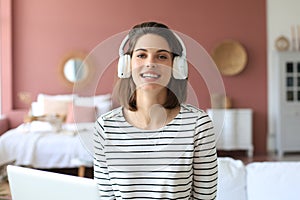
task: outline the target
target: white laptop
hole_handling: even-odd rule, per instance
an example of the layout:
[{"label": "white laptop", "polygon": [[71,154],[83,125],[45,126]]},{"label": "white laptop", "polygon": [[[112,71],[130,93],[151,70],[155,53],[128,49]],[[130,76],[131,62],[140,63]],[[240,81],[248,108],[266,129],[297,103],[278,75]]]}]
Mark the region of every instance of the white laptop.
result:
[{"label": "white laptop", "polygon": [[100,200],[99,195],[97,188],[96,183],[93,179],[79,177],[51,172],[10,165],[8,165],[7,170],[9,183],[12,196],[12,200],[78,200]]}]

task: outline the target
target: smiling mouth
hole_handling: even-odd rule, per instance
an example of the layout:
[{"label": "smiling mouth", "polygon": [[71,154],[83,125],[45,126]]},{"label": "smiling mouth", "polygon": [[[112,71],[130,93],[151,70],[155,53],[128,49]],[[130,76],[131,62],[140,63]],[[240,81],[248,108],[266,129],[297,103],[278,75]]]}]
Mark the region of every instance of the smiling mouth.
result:
[{"label": "smiling mouth", "polygon": [[143,78],[152,79],[156,79],[160,78],[160,75],[151,73],[142,73],[140,76]]}]

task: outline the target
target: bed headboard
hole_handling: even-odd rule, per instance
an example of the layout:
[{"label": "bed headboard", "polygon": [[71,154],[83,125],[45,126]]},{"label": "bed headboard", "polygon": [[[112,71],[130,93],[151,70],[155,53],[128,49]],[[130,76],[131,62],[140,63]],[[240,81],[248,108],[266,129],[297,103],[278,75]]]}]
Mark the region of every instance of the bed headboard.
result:
[{"label": "bed headboard", "polygon": [[1,116],[0,119],[0,136],[6,131],[8,130],[8,120],[6,116]]},{"label": "bed headboard", "polygon": [[5,114],[6,119],[7,117],[8,129],[17,127],[18,126],[23,123],[23,121],[26,114],[27,116],[28,110],[29,109],[19,109],[15,110],[12,110],[6,113]]}]

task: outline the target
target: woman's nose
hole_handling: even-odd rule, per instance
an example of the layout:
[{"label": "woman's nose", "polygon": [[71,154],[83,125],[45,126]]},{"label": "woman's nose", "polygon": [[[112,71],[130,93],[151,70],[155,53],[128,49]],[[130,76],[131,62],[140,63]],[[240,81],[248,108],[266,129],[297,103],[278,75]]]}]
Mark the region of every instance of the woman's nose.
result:
[{"label": "woman's nose", "polygon": [[155,61],[155,57],[153,56],[148,56],[146,64],[147,67],[155,67],[156,66]]}]

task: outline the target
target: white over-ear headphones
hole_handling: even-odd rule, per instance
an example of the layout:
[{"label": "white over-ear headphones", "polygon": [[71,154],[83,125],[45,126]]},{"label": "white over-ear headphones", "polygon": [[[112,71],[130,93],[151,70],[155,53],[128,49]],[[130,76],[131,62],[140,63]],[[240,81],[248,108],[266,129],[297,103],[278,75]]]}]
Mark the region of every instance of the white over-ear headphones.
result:
[{"label": "white over-ear headphones", "polygon": [[[174,32],[173,32],[182,47],[182,55],[180,56],[175,56],[173,62],[173,77],[176,79],[186,79],[188,76],[188,65],[186,59],[186,49],[184,44],[180,37]],[[118,77],[121,78],[129,78],[131,75],[131,67],[130,65],[131,59],[130,55],[124,53],[124,48],[129,39],[129,38],[128,34],[123,40],[120,46],[119,51],[118,71]]]}]

